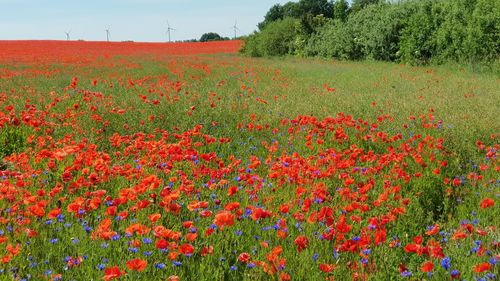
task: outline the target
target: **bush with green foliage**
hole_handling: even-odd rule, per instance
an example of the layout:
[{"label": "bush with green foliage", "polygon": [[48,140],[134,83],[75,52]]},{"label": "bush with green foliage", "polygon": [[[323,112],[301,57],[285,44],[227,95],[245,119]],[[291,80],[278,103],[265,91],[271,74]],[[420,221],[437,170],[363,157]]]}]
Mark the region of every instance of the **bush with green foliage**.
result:
[{"label": "bush with green foliage", "polygon": [[410,9],[401,9],[394,5],[384,4],[378,5],[371,5],[357,13],[351,15],[345,23],[337,19],[334,24],[326,25],[316,34],[311,37],[307,45],[305,53],[311,55],[317,55],[325,57],[330,57],[353,60],[362,59],[368,59],[392,61],[396,60],[399,47],[399,40],[400,34],[405,25],[405,20],[409,15]]},{"label": "bush with green foliage", "polygon": [[298,20],[291,18],[285,18],[285,19],[272,22],[265,27],[262,31],[251,35],[246,40],[245,45],[242,50],[243,52],[252,56],[260,57],[261,56],[281,56],[295,53],[298,35],[300,34],[300,23]]},{"label": "bush with green foliage", "polygon": [[[323,15],[315,15],[319,10],[311,9],[322,1],[302,0],[297,3],[273,6],[262,23],[263,29],[250,37],[246,44],[253,47],[244,51],[250,55],[278,55],[291,54],[353,60],[367,59],[403,62],[413,64],[442,63],[450,61],[473,64],[484,63],[498,63],[500,54],[500,1],[482,0],[426,0],[390,1],[364,0],[354,1],[351,7],[343,0],[337,0],[329,6],[333,12]],[[259,40],[279,31],[273,23],[281,21],[285,15],[300,20],[300,28],[289,34],[288,43],[292,41],[292,34],[294,34],[296,44],[291,44],[289,48],[284,48],[282,43],[274,48],[282,51],[273,50],[272,40]],[[300,10],[309,7],[309,13],[299,17],[295,12]],[[273,34],[273,39],[280,36]],[[264,49],[273,51],[263,52]]]}]

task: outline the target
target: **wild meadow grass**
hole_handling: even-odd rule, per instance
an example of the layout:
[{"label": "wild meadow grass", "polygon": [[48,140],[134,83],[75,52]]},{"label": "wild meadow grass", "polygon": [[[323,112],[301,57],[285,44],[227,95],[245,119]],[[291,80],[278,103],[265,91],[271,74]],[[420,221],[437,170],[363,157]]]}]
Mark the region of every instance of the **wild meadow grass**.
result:
[{"label": "wild meadow grass", "polygon": [[42,64],[3,64],[0,82],[0,151],[2,159],[0,189],[1,280],[177,280],[400,280],[494,279],[498,277],[498,210],[500,115],[499,78],[492,74],[476,74],[464,69],[445,67],[415,67],[379,62],[346,62],[303,59],[254,59],[231,55],[143,56],[106,58],[83,64],[46,63]]}]

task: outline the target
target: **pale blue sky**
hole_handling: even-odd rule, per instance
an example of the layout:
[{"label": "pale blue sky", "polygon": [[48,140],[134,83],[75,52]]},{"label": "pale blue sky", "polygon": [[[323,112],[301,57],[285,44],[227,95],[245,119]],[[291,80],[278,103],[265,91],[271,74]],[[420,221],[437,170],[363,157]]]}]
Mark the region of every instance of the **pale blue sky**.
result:
[{"label": "pale blue sky", "polygon": [[216,32],[223,36],[233,37],[234,33],[230,27],[234,25],[235,19],[240,30],[239,35],[248,34],[257,29],[256,25],[261,21],[269,8],[276,3],[286,4],[287,0],[100,0],[0,0],[0,40],[34,39],[65,40],[66,36],[64,32],[71,29],[71,39],[78,39],[102,41],[106,39],[105,28],[110,25],[111,41],[118,41],[128,40],[157,42],[166,41],[166,20],[177,30],[172,32],[172,40],[198,39],[204,32]]}]

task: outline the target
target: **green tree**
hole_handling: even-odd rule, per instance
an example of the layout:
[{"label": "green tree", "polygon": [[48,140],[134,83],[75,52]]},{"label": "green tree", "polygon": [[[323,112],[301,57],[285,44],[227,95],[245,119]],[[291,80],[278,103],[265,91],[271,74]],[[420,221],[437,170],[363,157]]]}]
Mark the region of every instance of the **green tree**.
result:
[{"label": "green tree", "polygon": [[331,18],[333,15],[333,4],[327,0],[300,0],[297,5],[298,5],[298,9],[302,14],[302,15],[306,14],[310,14],[314,16],[321,15],[322,15],[327,18]]},{"label": "green tree", "polygon": [[218,34],[213,32],[210,32],[208,33],[203,34],[199,40],[200,42],[217,41],[221,41],[225,39]]},{"label": "green tree", "polygon": [[349,14],[349,5],[347,1],[345,0],[338,0],[334,3],[333,8],[333,18],[336,19],[340,20],[344,23],[347,19]]},{"label": "green tree", "polygon": [[330,1],[326,0],[301,0],[298,2],[287,2],[286,4],[282,5],[279,4],[273,5],[264,17],[264,21],[258,24],[259,29],[263,30],[267,24],[279,20],[289,17],[301,20],[307,30],[311,19],[318,15],[322,15],[327,18],[333,18],[333,5]]},{"label": "green tree", "polygon": [[285,13],[284,7],[279,4],[274,4],[269,10],[264,17],[264,21],[258,24],[259,29],[262,30],[268,23],[283,19],[284,17],[284,11]]},{"label": "green tree", "polygon": [[352,0],[352,5],[351,7],[353,12],[357,12],[365,8],[370,5],[375,4],[377,4],[382,1],[378,0],[354,0],[353,2]]}]

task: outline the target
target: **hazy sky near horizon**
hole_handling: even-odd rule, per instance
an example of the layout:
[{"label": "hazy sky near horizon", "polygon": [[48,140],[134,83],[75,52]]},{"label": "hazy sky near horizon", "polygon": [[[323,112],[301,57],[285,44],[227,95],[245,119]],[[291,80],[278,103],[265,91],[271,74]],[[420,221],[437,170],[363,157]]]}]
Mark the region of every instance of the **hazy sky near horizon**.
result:
[{"label": "hazy sky near horizon", "polygon": [[106,37],[105,29],[110,26],[110,41],[122,41],[127,40],[151,42],[163,42],[167,40],[166,30],[168,20],[172,28],[177,29],[171,33],[172,41],[176,40],[199,39],[202,34],[208,32],[216,32],[222,36],[233,37],[235,32],[231,29],[236,19],[239,30],[238,35],[250,34],[257,29],[256,25],[263,20],[265,14],[271,6],[277,3],[285,4],[289,0],[114,0],[0,0],[0,40],[66,40],[65,31],[71,30],[70,36],[72,40],[105,41]]}]

